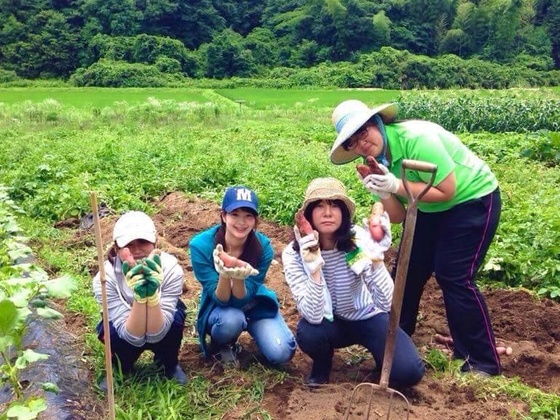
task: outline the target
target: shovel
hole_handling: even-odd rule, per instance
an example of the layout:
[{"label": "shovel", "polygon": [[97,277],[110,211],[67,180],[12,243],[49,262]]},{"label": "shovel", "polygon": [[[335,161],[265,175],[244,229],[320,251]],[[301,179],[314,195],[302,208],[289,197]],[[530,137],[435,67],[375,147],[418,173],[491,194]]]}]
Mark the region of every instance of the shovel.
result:
[{"label": "shovel", "polygon": [[[437,172],[437,165],[422,161],[408,160],[403,160],[401,172],[402,183],[407,195],[408,202],[404,230],[402,235],[396,272],[394,290],[385,347],[380,381],[379,385],[365,382],[357,385],[352,392],[349,405],[346,412],[345,419],[349,417],[352,405],[358,402],[356,398],[358,391],[365,389],[369,394],[367,413],[365,418],[369,419],[376,391],[381,390],[389,402],[386,412],[386,419],[390,418],[394,403],[399,406],[397,417],[409,419],[410,405],[407,398],[399,391],[388,387],[389,378],[393,362],[396,336],[399,324],[403,297],[411,251],[417,215],[418,202],[432,186]],[[415,196],[411,190],[405,175],[407,169],[416,171],[432,173],[430,179],[422,190]],[[375,410],[378,418],[384,415]],[[406,414],[400,411],[406,406]]]}]

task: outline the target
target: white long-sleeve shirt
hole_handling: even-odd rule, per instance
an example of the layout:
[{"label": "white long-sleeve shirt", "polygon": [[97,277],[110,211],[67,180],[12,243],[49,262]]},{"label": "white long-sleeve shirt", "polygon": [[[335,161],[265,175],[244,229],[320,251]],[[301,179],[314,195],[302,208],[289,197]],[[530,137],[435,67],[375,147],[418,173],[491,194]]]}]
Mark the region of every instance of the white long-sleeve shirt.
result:
[{"label": "white long-sleeve shirt", "polygon": [[[181,295],[184,278],[183,271],[176,258],[170,254],[162,252],[161,258],[163,273],[163,279],[160,289],[160,296],[159,305],[164,317],[164,322],[162,328],[159,332],[138,337],[133,335],[127,330],[125,325],[130,313],[134,299],[133,292],[127,284],[122,271],[122,261],[117,257],[114,265],[106,260],[104,264],[106,279],[106,288],[109,319],[113,324],[120,338],[124,339],[132,345],[140,347],[147,343],[155,343],[160,341],[168,332],[173,321],[177,303]],[[99,272],[93,279],[93,290],[98,302],[102,306],[102,296]]]},{"label": "white long-sleeve shirt", "polygon": [[[321,281],[326,283],[331,298],[334,315],[345,320],[360,320],[367,319],[379,313],[390,311],[394,285],[393,281],[384,264],[379,264],[374,267],[372,263],[367,265],[360,275],[355,274],[347,264],[344,251],[335,250],[322,250],[321,254],[325,263],[321,270]],[[311,324],[319,324],[323,321],[325,307],[324,286],[315,282],[306,272],[303,261],[299,253],[293,249],[293,242],[283,250],[282,258],[285,277],[295,299],[299,313]],[[361,240],[366,240],[363,229],[358,226],[354,226],[359,245]]]}]

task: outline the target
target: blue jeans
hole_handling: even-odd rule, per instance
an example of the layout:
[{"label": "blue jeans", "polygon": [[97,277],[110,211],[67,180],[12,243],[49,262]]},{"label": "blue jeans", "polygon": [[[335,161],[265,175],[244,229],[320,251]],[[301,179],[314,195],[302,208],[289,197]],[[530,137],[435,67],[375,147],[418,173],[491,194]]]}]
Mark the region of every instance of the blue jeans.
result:
[{"label": "blue jeans", "polygon": [[473,369],[496,375],[501,373],[501,367],[489,314],[485,301],[475,282],[476,275],[485,257],[498,226],[501,210],[501,199],[499,189],[489,195],[460,204],[447,211],[434,213],[418,212],[403,299],[400,327],[410,335],[414,334],[421,296],[425,285],[433,273],[442,291],[450,333],[454,341],[454,357],[466,360],[461,370],[466,371]]},{"label": "blue jeans", "polygon": [[241,309],[230,307],[216,307],[211,313],[208,320],[208,331],[211,337],[212,344],[218,346],[227,345],[235,342],[243,331],[245,330],[253,337],[259,350],[270,364],[275,365],[281,365],[290,361],[294,355],[296,347],[295,339],[293,335],[280,313],[278,311],[274,318],[270,318],[255,320],[248,320]]},{"label": "blue jeans", "polygon": [[[365,320],[348,321],[335,317],[332,322],[324,319],[321,324],[311,324],[304,319],[299,320],[297,331],[297,342],[301,350],[310,356],[313,361],[313,367],[312,374],[319,376],[327,381],[331,368],[334,349],[342,348],[357,344],[364,346],[373,356],[377,367],[381,367],[383,362],[385,345],[389,320],[389,314],[381,313]],[[422,379],[425,369],[424,364],[412,340],[400,327],[397,331],[394,357],[389,380],[390,386],[398,388],[413,386]]]}]

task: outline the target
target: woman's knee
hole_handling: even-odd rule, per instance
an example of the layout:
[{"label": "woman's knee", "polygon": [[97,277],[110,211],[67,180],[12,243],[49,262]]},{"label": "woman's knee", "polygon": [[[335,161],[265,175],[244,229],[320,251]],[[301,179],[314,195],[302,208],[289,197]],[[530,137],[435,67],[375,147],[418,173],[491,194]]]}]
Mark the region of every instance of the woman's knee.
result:
[{"label": "woman's knee", "polygon": [[394,365],[391,373],[390,380],[391,386],[398,388],[405,388],[413,386],[419,383],[425,374],[425,366],[421,358],[417,357],[409,360],[408,363],[400,363]]},{"label": "woman's knee", "polygon": [[217,335],[224,339],[228,338],[226,341],[238,339],[237,338],[247,326],[245,317],[242,311],[232,308],[228,308],[225,310],[214,311],[210,317],[210,335],[213,337]]},{"label": "woman's knee", "polygon": [[234,308],[216,308],[212,313],[209,318],[209,322],[213,330],[217,328],[221,330],[229,331],[229,330],[242,332],[246,327],[246,319],[244,314],[241,310]]},{"label": "woman's knee", "polygon": [[268,363],[272,365],[283,365],[289,362],[294,356],[296,348],[295,340],[291,340],[290,342],[278,343],[273,343],[273,345],[267,346],[261,350]]},{"label": "woman's knee", "polygon": [[308,354],[310,353],[314,353],[321,349],[325,349],[329,347],[328,343],[323,335],[316,332],[306,331],[305,332],[299,329],[298,329],[296,334],[296,338],[297,344],[302,351]]},{"label": "woman's knee", "polygon": [[396,352],[391,372],[390,382],[395,384],[395,387],[401,387],[403,388],[413,386],[420,382],[424,375],[425,371],[425,365],[410,337],[406,335],[400,328],[397,332]]}]

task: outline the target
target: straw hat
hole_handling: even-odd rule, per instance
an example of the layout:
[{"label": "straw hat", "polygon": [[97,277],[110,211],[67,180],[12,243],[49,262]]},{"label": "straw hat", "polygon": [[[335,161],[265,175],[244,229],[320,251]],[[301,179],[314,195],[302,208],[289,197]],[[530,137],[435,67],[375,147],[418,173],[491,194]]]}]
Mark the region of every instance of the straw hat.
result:
[{"label": "straw hat", "polygon": [[305,199],[302,208],[304,212],[312,202],[323,200],[340,200],[344,202],[348,209],[350,214],[350,218],[354,217],[355,209],[355,202],[347,195],[345,186],[337,179],[330,177],[325,178],[317,178],[311,181],[305,193]]},{"label": "straw hat", "polygon": [[394,121],[398,112],[398,105],[395,103],[387,103],[371,109],[364,103],[358,100],[348,100],[339,104],[334,110],[332,116],[332,122],[338,134],[330,153],[330,159],[335,164],[342,164],[350,162],[354,160],[360,156],[353,150],[344,150],[341,145],[377,113],[382,118],[383,122],[387,124]]}]

